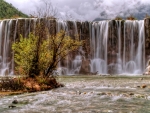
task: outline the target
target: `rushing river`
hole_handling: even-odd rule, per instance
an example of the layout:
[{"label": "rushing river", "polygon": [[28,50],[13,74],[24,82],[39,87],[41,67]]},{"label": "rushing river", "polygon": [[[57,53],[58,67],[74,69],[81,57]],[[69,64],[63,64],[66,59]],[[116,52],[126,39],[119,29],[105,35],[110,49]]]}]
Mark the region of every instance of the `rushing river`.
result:
[{"label": "rushing river", "polygon": [[[0,113],[150,113],[150,77],[146,76],[62,76],[58,77],[58,79],[61,83],[65,84],[65,87],[55,89],[48,91],[32,93],[23,94],[14,96],[9,96],[1,97],[0,100]],[[12,104],[13,99],[18,101],[18,103],[16,104]]]}]

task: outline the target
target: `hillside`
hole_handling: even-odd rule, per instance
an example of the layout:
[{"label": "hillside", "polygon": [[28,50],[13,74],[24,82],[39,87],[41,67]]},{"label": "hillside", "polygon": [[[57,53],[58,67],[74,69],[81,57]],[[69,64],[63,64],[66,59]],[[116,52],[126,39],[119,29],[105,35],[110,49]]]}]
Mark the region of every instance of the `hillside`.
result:
[{"label": "hillside", "polygon": [[24,14],[13,6],[13,5],[8,3],[3,0],[0,0],[0,19],[10,18],[21,17],[29,17],[25,14]]}]

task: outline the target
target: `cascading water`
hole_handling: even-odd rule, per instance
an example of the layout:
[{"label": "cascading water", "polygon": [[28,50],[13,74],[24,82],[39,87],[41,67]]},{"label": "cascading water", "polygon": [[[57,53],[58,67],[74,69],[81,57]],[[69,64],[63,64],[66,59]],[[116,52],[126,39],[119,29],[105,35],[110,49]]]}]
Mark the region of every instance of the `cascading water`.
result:
[{"label": "cascading water", "polygon": [[[80,54],[78,54],[78,56],[77,54],[73,60],[69,58],[71,57],[68,55],[65,62],[66,66],[62,66],[61,63],[62,62],[59,62],[58,67],[58,72],[61,76],[62,74],[67,75],[78,74],[79,72],[82,60],[82,58]],[[68,25],[67,22],[67,21],[58,20],[56,21],[57,23],[57,27],[56,31],[59,32],[61,30],[62,30],[66,31],[66,35],[70,35],[68,36],[75,35],[73,36],[78,35],[78,33],[77,26],[75,21],[72,21],[73,25],[74,31],[70,30]],[[82,51],[82,50],[80,47],[81,51]]]},{"label": "cascading water", "polygon": [[10,46],[11,42],[11,39],[9,38],[11,33],[10,28],[11,30],[12,25],[12,21],[14,20],[4,20],[6,21],[1,21],[0,24],[0,75],[3,75],[13,73],[13,69],[12,71],[11,66],[13,63],[12,64],[11,54],[11,50],[10,52],[11,44]]},{"label": "cascading water", "polygon": [[145,32],[144,27],[144,21],[140,21],[138,22],[139,32],[139,39],[137,51],[136,58],[135,58],[137,66],[136,69],[137,71],[135,72],[142,73],[145,68],[146,64],[145,66],[145,35],[144,30]]},{"label": "cascading water", "polygon": [[[123,59],[124,62],[123,63],[123,73],[138,74],[142,74],[143,70],[145,66],[145,54],[144,49],[145,45],[144,42],[145,44],[144,28],[144,21],[125,21],[124,27],[124,31],[126,29],[130,31],[129,33],[124,32],[124,44],[125,42],[124,46]],[[126,55],[128,51],[130,53],[129,58],[125,58],[127,57]],[[130,46],[130,48],[127,52],[126,49],[127,47],[125,46]],[[126,39],[130,39],[130,42],[126,42]],[[137,47],[136,45],[137,42]],[[136,40],[135,38],[136,36]]]},{"label": "cascading water", "polygon": [[101,22],[96,22],[92,23],[92,30],[91,28],[92,32],[91,30],[92,34],[91,32],[92,36],[90,37],[91,43],[90,41],[92,51],[94,52],[92,53],[93,55],[91,59],[91,72],[96,72],[104,74],[108,73],[107,72],[107,45],[108,33],[108,29],[109,21],[99,21]]},{"label": "cascading water", "polygon": [[[81,69],[83,60],[90,60],[89,66],[90,66],[89,72],[93,73],[97,72],[100,74],[141,74],[145,68],[145,63],[148,59],[145,59],[145,39],[144,20],[138,21],[137,20],[133,21],[127,20],[125,21],[111,20],[95,22],[84,22],[68,21],[56,20],[56,24],[54,27],[58,33],[61,30],[65,30],[67,35],[73,37],[77,34],[81,40],[85,40],[89,42],[88,45],[91,51],[85,52],[85,47],[80,47],[79,51],[74,55],[67,55],[66,61],[60,62],[59,61],[58,70],[60,70],[60,74],[70,75],[71,74],[80,74]],[[3,75],[9,74],[10,75],[14,74],[14,70],[15,64],[14,66],[13,52],[11,52],[11,46],[14,41],[19,38],[20,33],[25,37],[27,37],[30,31],[35,32],[36,25],[39,21],[35,18],[31,19],[24,19],[4,20],[0,21],[0,74]],[[53,25],[47,20],[49,26]],[[87,24],[87,26],[84,25]],[[87,29],[87,31],[84,30]]]},{"label": "cascading water", "polygon": [[[0,76],[7,75],[13,75],[14,73],[14,66],[15,68],[14,59],[14,54],[11,49],[12,43],[15,42],[18,30],[18,21],[22,20],[24,19],[12,19],[8,20],[1,20],[0,23]],[[33,20],[38,20],[36,19],[25,19],[24,30],[23,29],[24,34],[21,34],[26,38],[30,31],[30,26],[31,22],[30,21]],[[28,22],[28,20],[29,21],[29,25]]]},{"label": "cascading water", "polygon": [[[89,38],[90,44],[90,49],[91,54],[89,58],[90,60],[90,70],[88,70],[92,73],[98,72],[100,74],[142,74],[143,71],[145,67],[145,48],[144,50],[145,45],[144,26],[144,22],[143,20],[139,21],[132,21],[128,20],[124,21],[115,21],[111,20],[109,21],[90,22],[89,24],[90,40]],[[72,60],[71,62],[67,56],[67,65],[65,69],[66,70],[67,70],[65,74],[78,74],[80,70],[81,64],[82,66],[82,61],[84,57],[79,54],[77,54],[73,61]],[[57,31],[58,33],[61,29],[65,30],[70,36],[70,30],[68,25],[67,22],[58,20],[60,21],[57,21]],[[78,32],[76,22],[73,22],[73,25],[75,33],[78,34]],[[61,65],[58,66],[61,67]]]},{"label": "cascading water", "polygon": [[[128,20],[124,22],[120,21],[108,21],[94,22],[92,23],[90,44],[93,52],[93,55],[91,59],[91,72],[96,72],[96,71],[100,74],[106,74],[110,73],[117,74],[142,74],[143,71],[145,67],[145,53],[144,49],[145,45],[144,26],[144,21],[130,21]],[[115,38],[115,34],[111,27],[117,31],[116,36]],[[112,45],[115,41],[116,45]],[[114,60],[115,55],[116,57],[116,61]]]}]

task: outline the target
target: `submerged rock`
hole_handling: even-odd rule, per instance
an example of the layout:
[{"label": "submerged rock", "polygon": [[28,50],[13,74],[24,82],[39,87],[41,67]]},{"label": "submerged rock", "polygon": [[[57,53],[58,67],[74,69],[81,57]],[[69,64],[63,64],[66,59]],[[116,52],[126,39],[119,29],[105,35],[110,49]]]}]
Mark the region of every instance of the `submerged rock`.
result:
[{"label": "submerged rock", "polygon": [[104,92],[101,92],[97,93],[97,95],[106,95],[108,94]]},{"label": "submerged rock", "polygon": [[140,86],[136,86],[139,88],[143,88],[143,89],[147,87],[148,86],[144,84]]},{"label": "submerged rock", "polygon": [[134,93],[129,93],[129,95],[134,95]]},{"label": "submerged rock", "polygon": [[12,104],[18,104],[18,100],[14,100],[13,99]]},{"label": "submerged rock", "polygon": [[144,85],[141,86],[141,88],[146,88],[148,86],[144,84]]},{"label": "submerged rock", "polygon": [[15,108],[17,106],[11,105],[9,106],[7,107],[9,108]]}]

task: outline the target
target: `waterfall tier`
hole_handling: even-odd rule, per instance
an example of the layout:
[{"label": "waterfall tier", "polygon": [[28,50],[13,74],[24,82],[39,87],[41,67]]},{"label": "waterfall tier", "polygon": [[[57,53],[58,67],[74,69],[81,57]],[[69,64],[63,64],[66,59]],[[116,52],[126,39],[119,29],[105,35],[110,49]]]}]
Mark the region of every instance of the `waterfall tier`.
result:
[{"label": "waterfall tier", "polygon": [[150,19],[140,20],[141,21],[136,20],[132,21],[128,20],[110,20],[94,22],[87,22],[65,21],[53,19],[42,19],[32,18],[28,19],[19,19],[1,20],[0,23],[0,75],[11,75],[16,74],[14,70],[15,66],[14,60],[13,58],[14,54],[11,48],[12,43],[18,40],[21,33],[26,38],[30,32],[35,32],[35,28],[37,24],[42,23],[43,26],[49,27],[50,34],[55,34],[61,30],[65,30],[67,35],[73,37],[78,35],[80,38],[80,40],[85,40],[86,43],[81,47],[80,46],[79,51],[74,54],[69,54],[65,61],[61,61],[58,66],[58,71],[59,69],[60,74],[68,74],[66,75],[75,74],[88,74],[92,73],[107,74],[142,74],[146,66],[146,64],[150,57]]}]

